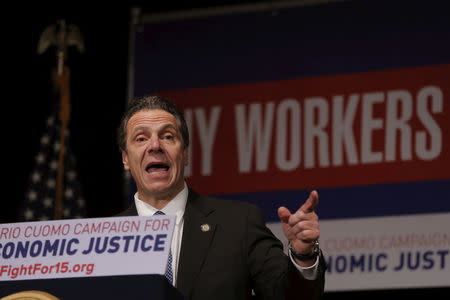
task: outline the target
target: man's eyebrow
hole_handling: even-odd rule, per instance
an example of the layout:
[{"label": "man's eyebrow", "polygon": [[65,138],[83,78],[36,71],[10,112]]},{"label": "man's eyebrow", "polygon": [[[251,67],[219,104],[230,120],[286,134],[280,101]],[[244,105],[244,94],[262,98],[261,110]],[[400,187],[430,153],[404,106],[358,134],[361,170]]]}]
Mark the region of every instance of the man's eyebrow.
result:
[{"label": "man's eyebrow", "polygon": [[135,128],[134,128],[131,133],[133,135],[141,131],[146,131],[146,127],[144,126],[139,126]]},{"label": "man's eyebrow", "polygon": [[172,124],[165,124],[165,125],[161,127],[160,131],[163,131],[168,129],[172,129],[176,131],[179,129]]},{"label": "man's eyebrow", "polygon": [[[134,135],[138,133],[148,131],[148,127],[146,126],[138,126],[132,130],[131,134]],[[164,131],[170,129],[177,131],[178,129],[177,127],[172,124],[168,123],[169,124],[164,124],[160,129],[159,127],[158,131]]]}]

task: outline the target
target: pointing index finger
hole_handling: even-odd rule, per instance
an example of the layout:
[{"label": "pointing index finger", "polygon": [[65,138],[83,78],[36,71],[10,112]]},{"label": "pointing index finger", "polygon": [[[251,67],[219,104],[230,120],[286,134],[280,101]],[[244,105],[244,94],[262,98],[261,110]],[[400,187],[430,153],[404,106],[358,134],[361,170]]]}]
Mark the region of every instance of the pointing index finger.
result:
[{"label": "pointing index finger", "polygon": [[310,194],[308,198],[305,202],[299,209],[301,211],[305,213],[309,213],[313,212],[318,203],[318,194],[316,190],[313,190]]}]

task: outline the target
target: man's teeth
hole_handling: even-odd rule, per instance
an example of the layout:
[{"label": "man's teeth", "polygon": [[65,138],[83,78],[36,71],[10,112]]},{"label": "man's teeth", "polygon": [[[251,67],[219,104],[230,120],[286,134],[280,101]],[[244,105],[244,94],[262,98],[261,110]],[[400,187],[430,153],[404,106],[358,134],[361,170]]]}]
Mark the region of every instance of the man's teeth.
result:
[{"label": "man's teeth", "polygon": [[155,170],[149,170],[148,173],[155,174],[161,174],[166,172],[166,170],[162,169],[159,169]]},{"label": "man's teeth", "polygon": [[147,172],[163,172],[168,170],[170,168],[166,165],[162,164],[154,164],[156,165],[152,165],[148,167],[147,168]]}]

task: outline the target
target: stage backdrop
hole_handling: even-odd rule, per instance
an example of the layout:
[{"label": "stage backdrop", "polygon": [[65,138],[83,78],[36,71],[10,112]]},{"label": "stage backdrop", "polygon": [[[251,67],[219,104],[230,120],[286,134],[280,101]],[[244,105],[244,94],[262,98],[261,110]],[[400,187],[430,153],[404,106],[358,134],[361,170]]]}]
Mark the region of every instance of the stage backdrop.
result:
[{"label": "stage backdrop", "polygon": [[407,7],[393,1],[339,1],[320,4],[319,0],[239,6],[159,15],[141,14],[135,28],[130,73],[131,96],[157,94],[172,98],[184,111],[191,131],[190,164],[186,172],[188,183],[201,193],[252,202],[263,209],[268,225],[283,240],[276,211],[281,204],[295,211],[313,189],[318,189],[320,201],[317,212],[321,219],[321,245],[328,263],[326,291],[450,286],[450,33],[450,21],[445,10],[432,1],[408,1]]}]

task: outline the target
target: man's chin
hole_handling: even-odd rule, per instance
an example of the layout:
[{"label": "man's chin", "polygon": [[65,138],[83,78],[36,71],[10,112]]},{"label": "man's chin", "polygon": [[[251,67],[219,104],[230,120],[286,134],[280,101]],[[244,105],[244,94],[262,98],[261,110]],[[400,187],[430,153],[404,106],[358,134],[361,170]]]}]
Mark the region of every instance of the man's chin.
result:
[{"label": "man's chin", "polygon": [[167,184],[154,184],[150,187],[148,187],[148,191],[147,193],[156,197],[159,198],[169,197],[168,201],[171,197],[173,197],[180,192],[182,188],[181,189],[175,186]]}]

